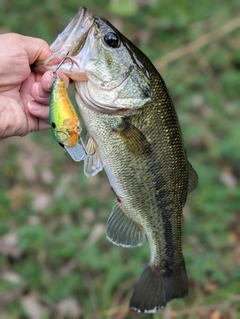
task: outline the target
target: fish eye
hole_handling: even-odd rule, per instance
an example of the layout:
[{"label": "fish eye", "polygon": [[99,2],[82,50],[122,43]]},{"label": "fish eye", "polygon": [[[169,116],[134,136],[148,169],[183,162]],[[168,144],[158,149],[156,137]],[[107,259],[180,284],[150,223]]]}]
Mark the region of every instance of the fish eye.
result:
[{"label": "fish eye", "polygon": [[109,46],[113,48],[119,47],[120,43],[118,36],[114,33],[113,32],[109,32],[105,34],[104,39],[105,43]]}]

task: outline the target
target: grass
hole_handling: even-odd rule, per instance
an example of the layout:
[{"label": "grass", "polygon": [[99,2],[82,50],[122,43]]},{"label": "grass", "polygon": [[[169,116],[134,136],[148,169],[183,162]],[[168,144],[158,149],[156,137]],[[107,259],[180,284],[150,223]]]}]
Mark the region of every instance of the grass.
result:
[{"label": "grass", "polygon": [[[217,319],[240,318],[240,216],[239,212],[240,194],[239,183],[240,173],[239,164],[240,152],[239,143],[240,97],[239,93],[240,45],[239,16],[240,0],[222,1],[124,1],[124,5],[118,0],[84,1],[42,1],[40,5],[30,0],[14,1],[2,1],[0,13],[0,32],[11,31],[42,38],[51,43],[76,13],[80,5],[84,5],[91,11],[110,20],[152,60],[164,78],[178,113],[189,158],[199,175],[199,186],[189,197],[184,213],[183,249],[189,277],[190,294],[187,298],[172,301],[166,309],[154,315],[142,315],[141,318],[206,318]],[[50,131],[33,133],[23,138],[17,137],[2,140],[0,144],[0,300],[0,318],[40,318],[139,318],[138,314],[128,313],[128,303],[135,283],[149,257],[149,249],[147,243],[142,247],[129,250],[112,245],[105,239],[105,224],[114,202],[107,178],[103,172],[89,179],[84,176],[82,163],[74,163],[53,140]]]}]

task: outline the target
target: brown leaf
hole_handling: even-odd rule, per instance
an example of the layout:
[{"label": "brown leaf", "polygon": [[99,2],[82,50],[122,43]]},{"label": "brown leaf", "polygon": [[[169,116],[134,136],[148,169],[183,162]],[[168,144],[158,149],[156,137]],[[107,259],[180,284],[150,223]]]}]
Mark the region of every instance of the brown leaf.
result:
[{"label": "brown leaf", "polygon": [[89,236],[87,241],[91,243],[95,243],[104,233],[105,235],[105,228],[106,230],[105,224],[100,224],[100,223],[94,226],[90,235],[91,236]]},{"label": "brown leaf", "polygon": [[17,248],[18,241],[17,234],[14,232],[10,232],[5,235],[0,237],[0,252],[4,254],[5,255],[10,256],[15,258],[19,258],[21,255],[21,253],[18,247]]},{"label": "brown leaf", "polygon": [[230,188],[235,188],[237,185],[237,179],[233,174],[233,172],[231,168],[229,167],[225,167],[222,171],[219,178],[222,183],[226,186]]},{"label": "brown leaf", "polygon": [[65,318],[65,316],[69,315],[72,319],[76,318],[79,318],[80,315],[82,315],[82,310],[78,303],[75,299],[71,298],[65,298],[67,299],[63,299],[58,303],[57,307],[60,314],[61,318]]},{"label": "brown leaf", "polygon": [[221,315],[220,311],[216,310],[210,314],[210,319],[220,319],[221,317]]},{"label": "brown leaf", "polygon": [[37,294],[32,293],[23,297],[22,300],[23,307],[26,312],[31,319],[39,319],[45,317],[46,317],[46,309],[41,305],[38,297]]},{"label": "brown leaf", "polygon": [[21,278],[17,273],[9,271],[5,271],[1,276],[1,278],[10,282],[17,284],[21,282],[22,280]]},{"label": "brown leaf", "polygon": [[34,195],[36,196],[33,201],[32,205],[32,209],[35,211],[40,212],[47,208],[47,207],[51,205],[52,201],[52,198],[48,193],[44,192],[39,192],[41,193]]}]

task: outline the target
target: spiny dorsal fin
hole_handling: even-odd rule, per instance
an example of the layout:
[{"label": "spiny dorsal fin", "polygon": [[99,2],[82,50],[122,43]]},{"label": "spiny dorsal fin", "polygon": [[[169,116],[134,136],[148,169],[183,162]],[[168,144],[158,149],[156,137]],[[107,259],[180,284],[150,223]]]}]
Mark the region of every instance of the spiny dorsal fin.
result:
[{"label": "spiny dorsal fin", "polygon": [[93,139],[90,137],[86,146],[86,152],[91,155],[89,155],[85,160],[84,163],[84,172],[87,177],[96,175],[99,171],[101,171],[103,167],[102,162],[97,152],[97,147]]},{"label": "spiny dorsal fin", "polygon": [[64,147],[72,158],[73,160],[77,162],[83,160],[87,157],[87,153],[86,155],[85,151],[82,146],[78,143],[75,144],[75,145],[71,147],[65,146]]},{"label": "spiny dorsal fin", "polygon": [[113,209],[111,214],[108,219],[106,227],[106,235],[109,240],[113,243],[125,247],[134,247],[142,245],[145,240],[145,234],[141,226],[127,216],[118,203],[117,202]]},{"label": "spiny dorsal fin", "polygon": [[198,184],[198,176],[196,172],[190,163],[189,161],[188,164],[188,193],[189,193],[195,189]]}]

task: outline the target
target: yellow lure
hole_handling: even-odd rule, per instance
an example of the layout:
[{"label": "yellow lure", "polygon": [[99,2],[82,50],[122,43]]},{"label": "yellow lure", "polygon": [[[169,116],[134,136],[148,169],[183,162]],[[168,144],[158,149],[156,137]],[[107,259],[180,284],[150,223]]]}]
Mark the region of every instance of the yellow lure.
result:
[{"label": "yellow lure", "polygon": [[63,80],[57,76],[53,84],[51,93],[50,104],[49,116],[51,129],[54,137],[59,144],[66,149],[74,161],[79,161],[84,160],[87,156],[85,149],[81,143],[80,136],[81,131],[80,122],[76,112],[68,96]]}]

